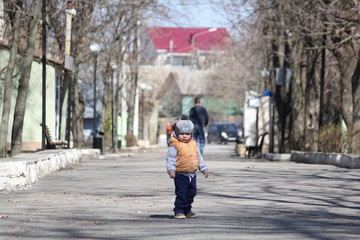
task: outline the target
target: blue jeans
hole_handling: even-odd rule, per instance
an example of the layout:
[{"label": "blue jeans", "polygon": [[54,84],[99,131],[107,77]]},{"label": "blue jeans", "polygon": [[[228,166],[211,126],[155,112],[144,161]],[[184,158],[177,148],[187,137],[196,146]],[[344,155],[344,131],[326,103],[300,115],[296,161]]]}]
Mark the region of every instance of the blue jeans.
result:
[{"label": "blue jeans", "polygon": [[174,210],[175,214],[180,213],[184,213],[186,216],[191,210],[191,205],[193,202],[193,200],[196,195],[196,175],[192,176],[194,177],[184,175],[182,174],[176,173],[176,175],[174,179],[176,197],[174,205]]},{"label": "blue jeans", "polygon": [[205,128],[201,126],[197,125],[195,125],[194,128],[194,132],[193,137],[199,148],[201,152],[202,154],[204,149],[205,143]]}]

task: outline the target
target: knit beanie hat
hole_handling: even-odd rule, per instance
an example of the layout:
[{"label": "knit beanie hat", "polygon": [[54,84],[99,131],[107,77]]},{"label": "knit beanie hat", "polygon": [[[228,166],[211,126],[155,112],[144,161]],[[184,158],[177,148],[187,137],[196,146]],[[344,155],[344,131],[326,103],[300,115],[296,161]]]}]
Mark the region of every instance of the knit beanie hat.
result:
[{"label": "knit beanie hat", "polygon": [[194,124],[190,121],[188,115],[184,114],[181,116],[181,120],[179,120],[176,124],[175,128],[175,132],[176,136],[179,136],[180,133],[187,133],[192,134],[194,128]]}]

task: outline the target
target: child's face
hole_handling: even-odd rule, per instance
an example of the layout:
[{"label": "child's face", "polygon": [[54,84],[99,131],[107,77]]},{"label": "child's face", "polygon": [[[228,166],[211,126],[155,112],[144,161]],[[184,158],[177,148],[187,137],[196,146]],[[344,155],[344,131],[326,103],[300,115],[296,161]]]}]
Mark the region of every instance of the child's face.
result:
[{"label": "child's face", "polygon": [[193,136],[189,133],[180,133],[178,137],[178,140],[185,143],[189,142],[191,140],[191,136]]}]

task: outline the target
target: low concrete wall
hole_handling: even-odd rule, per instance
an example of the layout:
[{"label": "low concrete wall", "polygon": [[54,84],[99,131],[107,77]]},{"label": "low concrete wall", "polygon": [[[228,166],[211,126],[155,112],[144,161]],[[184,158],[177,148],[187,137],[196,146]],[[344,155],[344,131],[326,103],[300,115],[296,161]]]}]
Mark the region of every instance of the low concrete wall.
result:
[{"label": "low concrete wall", "polygon": [[291,154],[291,159],[289,160],[300,163],[317,164],[321,164],[334,165],[339,167],[348,168],[360,168],[360,156],[337,153],[331,153],[313,152],[315,153],[309,152],[304,152],[292,151]]},{"label": "low concrete wall", "polygon": [[100,149],[72,149],[68,150],[49,150],[32,153],[23,153],[10,158],[0,159],[0,191],[9,191],[19,189],[35,183],[40,178],[50,173],[69,166],[77,164],[84,158],[95,158],[100,156]]}]

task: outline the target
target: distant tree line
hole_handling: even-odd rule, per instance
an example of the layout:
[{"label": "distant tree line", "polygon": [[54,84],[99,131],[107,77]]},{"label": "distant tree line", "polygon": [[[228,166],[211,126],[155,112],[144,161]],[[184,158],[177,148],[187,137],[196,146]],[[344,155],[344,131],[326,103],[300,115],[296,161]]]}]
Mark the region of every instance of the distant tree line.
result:
[{"label": "distant tree line", "polygon": [[[291,150],[318,151],[330,150],[358,154],[360,150],[360,102],[359,85],[360,65],[359,28],[360,8],[358,0],[316,0],[310,1],[292,0],[259,0],[219,1],[207,0],[216,7],[223,7],[233,28],[234,44],[228,52],[219,56],[217,65],[220,69],[214,75],[208,91],[222,97],[234,99],[239,102],[245,97],[245,91],[254,90],[260,93],[269,89],[273,94],[276,118],[275,131],[283,133],[284,139],[279,138],[277,142],[284,140],[284,148],[278,150],[286,152]],[[142,51],[138,47],[141,29],[149,19],[166,19],[169,12],[167,7],[154,0],[101,0],[97,1],[79,0],[0,0],[4,10],[1,14],[3,21],[1,32],[3,44],[9,47],[10,56],[6,68],[0,70],[4,85],[1,94],[2,108],[0,130],[0,153],[2,157],[6,156],[5,146],[9,129],[11,98],[11,89],[14,85],[18,90],[11,134],[11,154],[15,155],[21,151],[23,121],[32,60],[34,56],[42,56],[42,23],[46,20],[47,42],[47,58],[64,62],[66,10],[72,7],[76,12],[72,19],[72,31],[71,54],[74,58],[74,71],[71,75],[72,83],[72,116],[71,127],[75,148],[84,146],[82,121],[85,105],[92,105],[93,99],[78,89],[92,89],[92,57],[88,47],[93,43],[98,43],[102,49],[98,57],[99,68],[98,77],[101,87],[97,88],[102,99],[101,130],[104,131],[111,106],[111,99],[114,99],[114,113],[120,112],[120,100],[125,99],[128,110],[128,133],[133,133],[135,94],[138,87],[139,55]],[[291,85],[276,84],[276,69],[292,69]],[[117,139],[116,134],[110,134],[114,152],[118,150],[115,143]],[[46,16],[42,10],[42,2],[46,2]],[[117,133],[117,122],[110,115]],[[115,90],[111,91],[111,78],[114,82]],[[18,82],[14,83],[14,75],[19,76]],[[125,95],[120,93],[125,86],[127,90]],[[328,149],[324,146],[335,146]],[[125,65],[129,72],[124,71]]]},{"label": "distant tree line", "polygon": [[[318,0],[308,1],[296,0],[292,1],[284,0],[241,0],[221,3],[236,34],[236,40],[231,52],[223,64],[221,74],[226,83],[235,86],[234,90],[239,95],[248,90],[254,90],[261,93],[265,90],[270,90],[273,94],[276,118],[275,129],[280,137],[284,131],[284,148],[278,150],[287,152],[291,150],[310,151],[332,151],[352,153],[356,154],[360,153],[360,91],[359,87],[360,67],[359,34],[360,20],[360,2],[351,0]],[[276,69],[291,69],[291,84],[276,84]],[[219,2],[208,0],[215,4]]]},{"label": "distant tree line", "polygon": [[[105,130],[105,125],[111,106],[111,99],[114,99],[114,113],[119,112],[121,98],[125,99],[128,109],[128,117],[127,132],[133,134],[135,96],[138,83],[139,57],[138,41],[140,29],[150,17],[155,18],[166,17],[165,6],[160,5],[154,0],[116,0],[112,1],[106,0],[93,1],[83,0],[0,0],[3,10],[1,14],[3,21],[1,32],[3,44],[10,47],[10,55],[6,68],[1,70],[1,77],[4,81],[2,104],[3,108],[0,129],[0,153],[2,157],[7,157],[6,147],[9,125],[11,98],[11,90],[15,82],[14,74],[20,75],[19,82],[16,86],[17,90],[17,97],[11,136],[11,155],[19,154],[21,150],[24,114],[31,69],[31,64],[35,56],[41,56],[42,50],[42,25],[46,20],[47,44],[47,58],[60,62],[64,62],[66,11],[73,8],[76,13],[72,18],[71,55],[74,59],[74,71],[71,75],[72,85],[72,113],[71,128],[75,148],[84,146],[83,128],[82,124],[85,105],[93,101],[90,96],[83,96],[79,89],[93,88],[92,83],[92,57],[88,47],[93,43],[98,43],[102,49],[99,55],[99,86],[95,86],[98,92],[100,88],[104,92],[97,95],[102,97],[101,131]],[[114,121],[114,134],[108,136],[113,143],[113,151],[117,152],[117,122],[113,116],[109,121]],[[121,90],[125,85],[129,90],[126,95],[120,95]],[[110,79],[114,79],[114,91],[110,90]],[[130,73],[126,75],[124,69],[125,64],[130,69]],[[67,78],[64,72],[63,84],[66,84]]]}]

